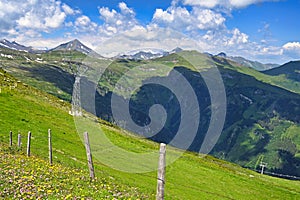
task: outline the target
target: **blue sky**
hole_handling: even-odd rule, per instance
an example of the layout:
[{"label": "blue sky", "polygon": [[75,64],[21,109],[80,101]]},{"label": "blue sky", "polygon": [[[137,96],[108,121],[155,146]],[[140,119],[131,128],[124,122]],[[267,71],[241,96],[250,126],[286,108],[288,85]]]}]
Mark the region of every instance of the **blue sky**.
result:
[{"label": "blue sky", "polygon": [[195,49],[201,52],[209,52],[215,54],[222,51],[232,56],[241,56],[266,63],[277,63],[281,64],[290,60],[298,60],[300,56],[300,0],[174,0],[122,0],[90,0],[86,1],[76,0],[51,0],[47,1],[39,0],[0,0],[0,38],[14,40],[20,43],[38,48],[52,48],[58,44],[77,38],[89,46],[108,56],[127,51],[145,48],[152,48],[170,50],[178,46],[187,49]]}]

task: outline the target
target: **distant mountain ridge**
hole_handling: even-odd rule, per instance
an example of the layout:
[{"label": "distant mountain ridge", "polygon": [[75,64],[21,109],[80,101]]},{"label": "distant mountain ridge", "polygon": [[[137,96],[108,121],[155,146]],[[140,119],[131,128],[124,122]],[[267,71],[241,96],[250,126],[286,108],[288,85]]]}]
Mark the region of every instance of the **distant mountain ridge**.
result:
[{"label": "distant mountain ridge", "polygon": [[162,57],[168,54],[169,53],[161,50],[162,51],[155,50],[157,51],[149,50],[140,50],[142,51],[135,52],[131,52],[124,54],[123,54],[116,56],[116,58],[120,59],[124,59],[141,60],[147,60]]},{"label": "distant mountain ridge", "polygon": [[[22,45],[16,42],[15,41],[11,42],[5,39],[0,40],[0,47],[6,48],[14,50],[27,52],[32,53],[42,53],[54,51],[75,51],[80,52],[84,54],[92,54],[98,56],[100,55],[77,39],[61,44],[56,47],[49,50],[37,50],[33,48]],[[144,60],[148,60],[166,56],[183,51],[184,50],[178,47],[170,51],[166,51],[159,49],[145,49],[138,51],[129,52],[124,54],[121,54],[113,58],[121,59]],[[223,52],[216,55],[213,55],[209,53],[204,53],[211,57],[220,57],[227,60],[235,62],[242,66],[253,68],[259,71],[263,71],[275,68],[280,66],[277,64],[264,64],[257,61],[252,61],[242,57],[236,56],[228,56]]]},{"label": "distant mountain ridge", "polygon": [[264,73],[273,76],[284,75],[289,79],[300,82],[300,61],[291,61],[279,67],[267,70],[262,73]]},{"label": "distant mountain ridge", "polygon": [[240,56],[227,56],[226,53],[222,52],[216,55],[215,56],[230,60],[239,64],[246,67],[250,67],[255,69],[259,71],[264,71],[270,69],[275,68],[279,66],[279,64],[269,64],[271,63],[264,64],[257,61],[252,61],[247,59]]},{"label": "distant mountain ridge", "polygon": [[51,51],[76,51],[80,52],[84,54],[89,54],[94,52],[93,50],[82,43],[77,39],[61,44],[56,47],[49,50],[38,50],[31,47],[28,47],[24,45],[22,45],[16,42],[15,41],[11,42],[5,39],[1,40],[0,41],[0,47],[18,51],[22,51],[32,53],[43,53]]},{"label": "distant mountain ridge", "polygon": [[32,47],[27,47],[23,45],[19,44],[16,42],[15,41],[11,42],[5,39],[1,40],[0,41],[0,47],[2,47],[14,50],[20,51],[31,52],[31,53],[35,51]]},{"label": "distant mountain ridge", "polygon": [[148,60],[162,57],[167,56],[173,53],[178,53],[184,50],[178,47],[174,49],[170,51],[170,52],[158,49],[144,49],[142,50],[129,52],[124,54],[121,54],[117,56],[115,57],[119,59],[124,59],[141,60]]}]

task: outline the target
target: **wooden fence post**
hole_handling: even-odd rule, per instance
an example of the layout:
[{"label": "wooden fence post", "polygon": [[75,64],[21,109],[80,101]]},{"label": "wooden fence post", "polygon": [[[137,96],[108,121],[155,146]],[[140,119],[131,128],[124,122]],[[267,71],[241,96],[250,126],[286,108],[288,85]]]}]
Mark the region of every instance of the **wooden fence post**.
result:
[{"label": "wooden fence post", "polygon": [[13,141],[12,136],[12,131],[10,131],[10,137],[9,142],[9,146],[12,147],[12,142],[13,144],[12,139]]},{"label": "wooden fence post", "polygon": [[52,157],[52,146],[51,133],[51,129],[49,129],[48,132],[48,138],[49,152],[49,162],[51,166],[53,162]]},{"label": "wooden fence post", "polygon": [[163,200],[164,198],[164,192],[165,176],[166,160],[166,144],[162,143],[161,142],[160,147],[158,167],[157,188],[157,191],[156,200]]},{"label": "wooden fence post", "polygon": [[90,173],[90,178],[93,179],[95,178],[94,168],[93,164],[91,151],[90,146],[88,134],[88,132],[85,132],[84,134],[84,138],[86,151],[88,163],[88,165]]},{"label": "wooden fence post", "polygon": [[18,148],[21,148],[21,135],[22,134],[18,133]]},{"label": "wooden fence post", "polygon": [[29,130],[28,134],[27,147],[27,155],[29,158],[30,154],[30,149],[31,137],[31,133]]}]

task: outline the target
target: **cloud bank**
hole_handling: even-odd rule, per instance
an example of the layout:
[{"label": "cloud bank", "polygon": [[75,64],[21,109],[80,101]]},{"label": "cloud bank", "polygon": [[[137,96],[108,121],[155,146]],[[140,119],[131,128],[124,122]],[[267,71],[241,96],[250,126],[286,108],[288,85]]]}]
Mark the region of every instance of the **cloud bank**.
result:
[{"label": "cloud bank", "polygon": [[[0,2],[0,36],[26,44],[38,47],[45,45],[52,47],[59,42],[77,38],[94,48],[99,47],[105,41],[112,41],[112,38],[118,38],[116,42],[112,42],[111,53],[125,50],[145,47],[169,50],[177,46],[189,49],[193,48],[203,52],[217,53],[223,51],[228,54],[246,57],[250,59],[258,59],[264,62],[277,62],[283,60],[300,58],[300,43],[297,41],[292,41],[280,46],[272,46],[267,40],[255,41],[246,33],[242,31],[237,26],[230,29],[226,26],[227,19],[232,17],[230,13],[234,10],[242,9],[250,5],[266,2],[277,1],[274,0],[173,0],[169,7],[165,9],[157,8],[154,12],[151,21],[146,24],[142,24],[136,17],[137,13],[124,2],[120,2],[115,10],[108,7],[98,7],[98,21],[93,20],[85,13],[57,0],[51,0],[47,1],[39,0],[5,0]],[[60,30],[62,34],[51,38],[45,39],[45,34],[49,35]],[[167,35],[170,30],[173,34]]]}]

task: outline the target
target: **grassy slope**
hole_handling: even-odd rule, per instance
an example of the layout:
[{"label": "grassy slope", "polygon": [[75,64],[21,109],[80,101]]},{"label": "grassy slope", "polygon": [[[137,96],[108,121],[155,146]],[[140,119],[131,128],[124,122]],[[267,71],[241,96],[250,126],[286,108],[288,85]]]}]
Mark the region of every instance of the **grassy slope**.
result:
[{"label": "grassy slope", "polygon": [[[225,59],[221,57],[216,56],[213,57],[214,63],[218,66],[231,69],[240,73],[252,76],[256,78],[259,81],[275,86],[288,90],[295,93],[300,93],[299,83],[296,81],[290,79],[282,73],[281,75],[274,76],[270,73],[263,73],[252,68],[242,66],[235,62]],[[191,65],[182,59],[184,58],[188,58],[192,60],[193,56],[197,57],[197,62],[202,61],[201,68],[209,67],[209,65],[213,62],[209,62],[211,59],[207,56],[196,51],[184,51],[177,54],[172,54],[168,56],[160,58],[154,60],[154,63],[161,63],[167,65],[171,67],[178,66],[185,66],[188,68],[193,69]],[[284,67],[279,67],[283,69],[284,72]],[[272,71],[273,70],[269,70],[265,72]]]},{"label": "grassy slope", "polygon": [[127,198],[132,197],[133,199],[146,198],[149,196],[144,195],[135,188],[130,188],[125,185],[115,184],[109,177],[105,178],[103,177],[99,179],[97,178],[91,181],[84,170],[69,167],[59,164],[50,165],[47,161],[38,157],[32,156],[30,158],[21,153],[17,148],[10,148],[1,145],[0,154],[0,198],[11,199],[89,199],[93,198],[100,199]]},{"label": "grassy slope", "polygon": [[296,93],[300,94],[300,89],[299,84],[298,82],[290,79],[283,74],[275,76],[269,75],[267,73],[263,73],[251,68],[246,67],[238,65],[237,63],[231,62],[226,61],[221,58],[217,57],[215,57],[215,59],[225,65],[221,65],[231,69],[241,73],[255,77],[258,80],[262,82],[270,84],[290,91]]},{"label": "grassy slope", "polygon": [[[231,127],[223,130],[220,140],[225,148],[232,148],[226,151],[227,155],[226,159],[252,169],[258,169],[262,156],[264,161],[268,163],[268,170],[273,170],[283,174],[296,173],[298,169],[293,169],[292,165],[298,165],[296,164],[286,163],[287,159],[278,154],[281,149],[290,152],[297,157],[300,150],[299,145],[299,132],[300,128],[298,123],[294,121],[286,115],[281,114],[283,109],[281,109],[280,114],[274,112],[273,106],[278,101],[284,97],[286,104],[290,99],[294,98],[295,102],[299,102],[299,97],[295,94],[289,92],[269,85],[262,82],[258,82],[251,76],[245,76],[241,77],[239,73],[230,73],[230,70],[243,70],[227,65],[223,71],[228,75],[234,77],[231,79],[224,77],[225,82],[228,84],[227,91],[228,96],[227,100],[232,102],[237,108],[243,108],[244,110],[240,116],[241,118],[235,120]],[[234,95],[244,94],[252,99],[253,103],[244,107],[241,103],[234,102]],[[284,109],[291,114],[299,113],[295,105]],[[267,91],[268,95],[255,94],[254,90],[258,90]],[[225,159],[222,154],[217,155],[213,154],[220,158]],[[251,69],[242,68],[246,70],[257,72]],[[285,168],[284,172],[276,170]],[[226,119],[232,119],[235,114]],[[230,91],[232,87],[235,91]],[[229,115],[231,110],[227,110]],[[282,107],[285,105],[282,102]],[[271,104],[266,102],[273,102]],[[288,129],[290,133],[287,134]],[[289,169],[286,168],[290,165]]]},{"label": "grassy slope", "polygon": [[[8,133],[11,129],[14,133],[14,145],[16,142],[16,134],[19,130],[23,137],[23,147],[26,142],[26,133],[30,130],[33,136],[32,141],[32,154],[43,158],[47,158],[47,129],[51,127],[53,134],[54,162],[61,163],[62,166],[75,167],[82,171],[85,177],[88,175],[84,147],[80,140],[75,128],[72,116],[68,115],[69,105],[51,96],[20,83],[16,84],[14,78],[1,71],[0,78],[1,87],[0,100],[0,140],[2,144],[8,142]],[[260,175],[254,172],[243,169],[235,165],[209,157],[199,158],[195,154],[187,153],[167,168],[166,181],[166,199],[242,199],[295,199],[300,192],[300,182],[280,179]],[[109,185],[117,185],[117,188],[124,188],[129,191],[129,195],[136,196],[147,196],[153,200],[156,188],[156,172],[152,172],[144,174],[132,174],[116,171],[96,161],[96,174],[99,179],[110,180]],[[101,125],[111,140],[124,148],[132,149],[134,148],[138,149],[142,147],[148,149],[158,148],[157,144],[147,141],[141,140],[134,138],[129,135],[124,135],[119,129],[103,124]],[[1,162],[1,168],[8,166],[14,166],[13,171],[17,171],[22,169],[22,165],[16,165],[17,160],[24,158],[17,156],[13,156],[5,155],[9,157],[3,160],[7,163]],[[91,185],[84,183],[95,194],[94,198],[97,198],[95,190]],[[6,183],[1,183],[3,188],[11,187]],[[63,170],[59,170],[54,173],[64,174]],[[36,162],[35,158],[31,158],[27,161]],[[73,191],[66,186],[67,193]],[[132,188],[138,187],[138,191],[132,190]],[[38,161],[41,165],[45,165],[42,161]],[[55,178],[54,183],[59,180]],[[29,173],[25,169],[24,173]]]},{"label": "grassy slope", "polygon": [[[78,62],[87,61],[85,55],[75,51],[72,52],[60,51],[51,52],[39,55],[5,49],[6,48],[0,48],[0,52],[6,55],[11,55],[13,58],[0,57],[2,66],[19,79],[37,88],[59,97],[59,98],[71,101],[70,90],[74,78],[67,73],[67,72],[71,73],[68,61],[70,60]],[[116,61],[109,67],[115,73],[114,76],[116,76],[120,73],[122,73],[135,66],[148,65],[163,65],[171,68],[175,66],[185,66],[188,68],[194,68],[182,58],[186,56],[190,57],[195,56],[200,57],[203,61],[202,65],[206,65],[204,60],[210,60],[205,55],[195,51],[184,51],[177,54],[172,54],[168,56],[150,61],[142,61],[138,62],[126,61],[124,64],[124,60]],[[296,93],[300,93],[299,85],[298,81],[294,81],[283,75],[274,76],[254,70],[254,69],[238,65],[237,63],[226,60],[219,57],[214,57],[216,62],[215,64],[224,66],[241,73],[255,77],[258,80],[272,85],[277,86]],[[110,89],[110,83],[115,77],[108,77],[104,76],[104,80],[101,84],[102,87]],[[59,80],[53,80],[53,77],[63,77]],[[141,78],[140,76],[135,76],[135,80],[137,77]],[[198,57],[196,61],[200,61]],[[73,63],[73,67],[77,65]],[[156,75],[160,73],[154,72]],[[65,71],[61,71],[62,68]]]},{"label": "grassy slope", "polygon": [[300,80],[300,61],[291,61],[279,67],[267,70],[262,73],[264,73],[273,76],[285,75],[288,79],[294,80],[299,82]]}]

